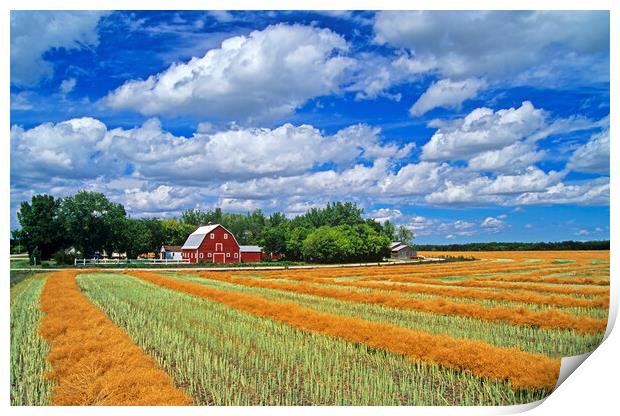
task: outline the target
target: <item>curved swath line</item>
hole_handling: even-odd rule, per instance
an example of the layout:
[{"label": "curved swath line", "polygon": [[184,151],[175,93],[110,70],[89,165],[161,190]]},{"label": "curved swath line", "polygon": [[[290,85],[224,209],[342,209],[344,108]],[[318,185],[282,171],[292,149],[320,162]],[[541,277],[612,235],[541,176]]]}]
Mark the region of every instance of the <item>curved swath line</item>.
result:
[{"label": "curved swath line", "polygon": [[[349,287],[385,290],[406,293],[440,295],[451,297],[485,300],[490,300],[525,303],[566,307],[589,307],[606,308],[609,304],[609,296],[604,296],[593,299],[576,298],[570,296],[548,295],[541,295],[536,293],[526,292],[504,292],[474,289],[466,289],[460,288],[458,284],[447,284],[440,282],[433,283],[425,282],[419,282],[429,286],[394,284],[389,284],[366,282],[345,282],[331,281],[327,282],[323,279],[316,279],[314,280],[306,279],[301,282],[325,284],[342,287]],[[481,285],[481,287],[492,289],[496,287]],[[610,293],[606,290],[605,294]]]},{"label": "curved swath line", "polygon": [[457,340],[451,337],[442,335],[432,335],[425,332],[400,328],[392,325],[324,313],[289,302],[272,301],[259,296],[212,288],[198,284],[161,276],[151,272],[141,271],[128,271],[124,273],[157,285],[201,297],[250,313],[283,322],[304,330],[335,336],[351,342],[363,343],[369,346],[404,355],[412,359],[432,362],[448,367],[467,371],[476,375],[498,380],[508,380],[513,388],[536,389],[551,389],[555,386],[559,373],[560,361],[543,355],[524,352],[516,348],[501,348],[482,341],[461,339]]},{"label": "curved swath line", "polygon": [[514,282],[499,280],[471,279],[459,282],[454,282],[452,285],[464,287],[471,287],[518,290],[523,290],[537,292],[557,293],[561,294],[582,295],[586,295],[609,296],[609,288],[593,287],[581,287],[559,286],[547,285],[536,282]]},{"label": "curved swath line", "polygon": [[[522,273],[518,276],[537,275],[544,273],[555,273],[565,271],[595,271],[601,269],[594,267],[575,268],[570,265],[565,265],[558,267],[553,267],[541,268],[541,266],[524,265],[516,265],[499,267],[491,265],[485,265],[478,263],[468,263],[463,266],[458,266],[453,263],[453,266],[440,269],[437,267],[428,266],[428,269],[423,269],[424,266],[409,265],[410,266],[400,266],[355,268],[296,270],[297,276],[308,276],[326,278],[331,278],[343,276],[349,276],[361,274],[368,277],[362,280],[392,280],[396,279],[404,281],[410,277],[419,278],[443,278],[455,276],[461,276],[507,272],[518,272],[525,271],[528,273]],[[268,272],[268,276],[277,277],[284,276],[290,274],[289,270],[284,271],[272,271]]]},{"label": "curved swath line", "polygon": [[[529,292],[548,293],[554,293],[572,295],[588,295],[609,296],[609,289],[596,287],[588,288],[571,287],[551,285],[540,285],[527,282],[522,284],[517,282],[513,283],[504,283],[495,279],[481,278],[473,278],[465,281],[453,282],[444,282],[439,280],[408,277],[404,283],[451,287],[469,287],[493,289],[504,289],[511,290],[515,289]],[[339,282],[333,277],[329,278],[324,276],[322,277],[298,276],[292,274],[275,277],[270,276],[269,279],[280,278],[296,281],[326,284],[335,284],[345,286],[356,286],[360,287],[367,282],[370,284],[382,284],[374,288],[383,288],[386,290],[397,290],[402,287],[406,289],[406,285],[376,283],[378,280],[366,279],[359,279],[354,282]],[[400,280],[396,280],[390,279],[390,282],[400,282]],[[603,303],[607,305],[608,301]]]},{"label": "curved swath line", "polygon": [[531,276],[497,276],[485,278],[483,280],[488,280],[506,282],[535,283],[545,283],[569,285],[584,285],[607,286],[610,284],[609,278],[609,274],[603,276],[589,277],[576,277],[570,278],[553,276],[549,275]]},{"label": "curved swath line", "polygon": [[462,287],[468,287],[496,289],[524,290],[530,292],[540,292],[565,294],[574,295],[595,295],[602,296],[609,295],[609,289],[603,289],[596,287],[586,288],[559,286],[553,286],[528,283],[505,282],[487,279],[471,279],[458,282],[443,282],[439,280],[421,279],[416,279],[410,278],[404,281],[398,280],[396,282],[405,283],[416,283],[428,285],[447,287],[453,286]]},{"label": "curved swath line", "polygon": [[[385,280],[402,282],[406,282],[410,279],[425,279],[432,280],[443,279],[453,277],[463,277],[487,279],[487,280],[494,279],[500,280],[504,277],[518,281],[523,281],[529,278],[543,278],[547,280],[551,283],[583,284],[579,282],[593,282],[590,284],[603,285],[607,285],[610,283],[587,277],[563,278],[552,276],[562,270],[554,269],[546,269],[544,270],[538,270],[531,272],[500,276],[483,277],[478,275],[484,275],[502,273],[511,273],[519,271],[508,270],[497,272],[489,272],[485,270],[478,270],[467,273],[462,273],[458,272],[448,273],[409,274],[381,275],[370,275],[362,280]],[[564,269],[564,271],[575,272],[581,272],[581,270],[574,269]],[[591,271],[594,269],[586,269],[585,271]]]},{"label": "curved swath line", "polygon": [[79,271],[59,271],[49,276],[41,296],[41,308],[46,315],[42,320],[40,332],[49,343],[51,348],[48,358],[52,368],[48,376],[56,382],[53,393],[52,405],[191,405],[192,401],[185,393],[175,388],[172,384],[171,378],[155,364],[153,360],[134,344],[128,335],[110,321],[102,311],[88,300],[80,291],[75,278]]},{"label": "curved swath line", "polygon": [[362,293],[355,291],[336,288],[327,288],[302,284],[295,284],[237,277],[232,278],[214,273],[202,273],[197,274],[210,279],[251,287],[259,287],[330,298],[346,301],[386,306],[395,308],[448,315],[462,316],[490,321],[502,321],[513,324],[538,327],[549,329],[573,329],[581,333],[594,333],[604,331],[607,325],[606,320],[574,315],[554,310],[533,311],[523,307],[487,307],[473,303],[458,303],[441,298],[425,299],[420,299],[405,297],[395,293]]},{"label": "curved swath line", "polygon": [[[360,273],[369,276],[363,280],[381,280],[404,281],[410,278],[440,279],[458,276],[472,276],[484,274],[505,273],[515,273],[525,271],[520,268],[504,269],[493,269],[477,268],[466,270],[453,270],[442,272],[426,272],[396,273]],[[593,268],[571,268],[566,267],[562,268],[550,268],[542,269],[538,268],[526,273],[520,273],[513,278],[519,278],[529,276],[550,276],[551,274],[569,271],[570,272],[589,272],[603,269]]]}]

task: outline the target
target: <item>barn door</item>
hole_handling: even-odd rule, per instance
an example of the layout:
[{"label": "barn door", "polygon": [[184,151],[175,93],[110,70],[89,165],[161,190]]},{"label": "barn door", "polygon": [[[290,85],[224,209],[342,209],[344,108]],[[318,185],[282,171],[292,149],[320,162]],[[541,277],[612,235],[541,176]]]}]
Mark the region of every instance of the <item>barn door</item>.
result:
[{"label": "barn door", "polygon": [[218,252],[222,252],[223,250],[223,243],[216,243],[215,246],[215,251]]},{"label": "barn door", "polygon": [[225,254],[223,253],[214,253],[213,255],[214,263],[225,263]]}]

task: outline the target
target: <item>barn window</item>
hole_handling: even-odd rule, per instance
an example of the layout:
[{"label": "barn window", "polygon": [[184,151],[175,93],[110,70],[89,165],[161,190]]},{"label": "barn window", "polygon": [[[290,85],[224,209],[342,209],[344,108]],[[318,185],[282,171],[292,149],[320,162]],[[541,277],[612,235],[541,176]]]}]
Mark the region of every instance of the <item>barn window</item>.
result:
[{"label": "barn window", "polygon": [[201,259],[204,257],[204,253],[200,253],[199,256]]},{"label": "barn window", "polygon": [[209,258],[212,257],[212,253],[208,253],[208,256]]},{"label": "barn window", "polygon": [[238,258],[238,253],[234,253],[234,258]]},{"label": "barn window", "polygon": [[226,253],[226,257],[230,257],[230,253]]},{"label": "barn window", "polygon": [[210,236],[211,239],[215,239],[215,234],[213,233],[211,233]]},{"label": "barn window", "polygon": [[224,239],[228,239],[228,234],[226,233],[224,233]]}]

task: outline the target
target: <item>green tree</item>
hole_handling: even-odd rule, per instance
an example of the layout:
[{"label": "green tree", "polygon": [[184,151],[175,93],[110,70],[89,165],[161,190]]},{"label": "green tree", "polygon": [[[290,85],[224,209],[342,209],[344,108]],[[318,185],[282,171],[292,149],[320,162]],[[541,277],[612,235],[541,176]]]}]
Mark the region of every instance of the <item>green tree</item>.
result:
[{"label": "green tree", "polygon": [[160,220],[156,218],[149,218],[147,219],[143,219],[142,221],[148,230],[149,239],[148,248],[149,249],[145,251],[159,253],[160,250],[165,241],[165,236],[163,227]]},{"label": "green tree", "polygon": [[162,245],[181,245],[185,242],[187,238],[196,228],[196,226],[182,222],[176,219],[166,219],[164,220],[160,220],[160,222],[163,234],[163,241]]},{"label": "green tree", "polygon": [[285,253],[287,246],[287,242],[288,228],[285,223],[281,223],[278,225],[273,227],[269,227],[264,230],[262,238],[262,244],[264,252],[269,253],[275,252],[278,253]]},{"label": "green tree", "polygon": [[304,241],[310,233],[311,229],[300,226],[292,228],[289,232],[287,240],[286,245],[285,255],[287,259],[292,260],[299,260],[303,259],[303,245]]},{"label": "green tree", "polygon": [[197,227],[201,225],[207,224],[210,220],[210,213],[202,211],[198,209],[189,209],[182,212],[181,216],[180,221],[186,224],[190,224]]},{"label": "green tree", "polygon": [[397,241],[399,241],[403,243],[404,244],[412,244],[413,240],[415,237],[414,233],[406,227],[402,225],[398,227],[396,235]]},{"label": "green tree", "polygon": [[128,258],[136,258],[140,254],[152,251],[153,247],[153,237],[148,224],[148,220],[126,218],[123,230],[123,241],[121,250],[126,252]]},{"label": "green tree", "polygon": [[54,252],[59,249],[65,248],[66,241],[64,237],[64,231],[62,223],[59,217],[59,213],[60,201],[49,195],[36,195],[31,198],[31,203],[25,202],[21,202],[17,217],[22,229],[15,232],[14,235],[26,249],[31,256],[34,249],[38,248],[40,252],[39,257],[45,260],[50,259]]},{"label": "green tree", "polygon": [[334,227],[324,226],[318,228],[310,233],[304,241],[302,251],[304,259],[311,261],[322,263],[349,262],[380,261],[390,253],[390,239],[382,233],[376,231],[373,227],[366,223],[351,225],[345,224]]},{"label": "green tree", "polygon": [[275,212],[271,214],[267,220],[267,225],[271,227],[275,227],[279,226],[283,224],[287,224],[288,220],[285,215],[279,212]]},{"label": "green tree", "polygon": [[396,230],[395,225],[388,220],[386,220],[383,224],[383,232],[390,240],[394,240],[396,237]]},{"label": "green tree", "polygon": [[96,252],[104,249],[109,253],[119,249],[123,244],[125,235],[126,215],[124,207],[120,204],[109,201],[103,194],[94,192],[80,191],[74,195],[63,199],[60,207],[59,214],[60,219],[64,225],[69,241],[83,256],[89,256]]},{"label": "green tree", "polygon": [[360,208],[354,203],[348,202],[334,202],[327,204],[325,208],[312,208],[302,215],[298,217],[297,221],[303,223],[306,227],[317,228],[324,226],[334,226],[347,224],[352,225],[365,222],[362,216],[364,210]]},{"label": "green tree", "polygon": [[349,249],[348,244],[349,242],[344,234],[339,230],[333,227],[325,226],[318,228],[311,232],[303,242],[302,251],[304,259],[314,262],[323,263],[332,263],[342,261],[346,256]]}]

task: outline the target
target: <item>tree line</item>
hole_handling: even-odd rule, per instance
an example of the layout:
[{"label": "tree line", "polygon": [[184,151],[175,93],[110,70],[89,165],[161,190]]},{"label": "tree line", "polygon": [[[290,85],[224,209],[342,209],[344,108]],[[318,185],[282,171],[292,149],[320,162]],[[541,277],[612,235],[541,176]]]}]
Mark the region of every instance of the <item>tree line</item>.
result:
[{"label": "tree line", "polygon": [[414,236],[406,227],[396,227],[388,221],[382,224],[372,219],[364,218],[362,209],[352,202],[339,202],[329,203],[323,208],[313,208],[301,215],[291,218],[277,211],[268,216],[258,209],[246,214],[226,213],[219,208],[212,210],[189,209],[183,212],[179,218],[166,219],[154,218],[129,218],[123,205],[109,200],[101,193],[82,191],[65,198],[55,198],[50,195],[34,195],[30,202],[22,202],[17,215],[21,228],[12,231],[12,247],[18,245],[24,247],[31,257],[46,260],[54,257],[60,262],[69,262],[67,249],[72,248],[82,257],[91,257],[97,253],[126,253],[129,258],[134,258],[143,253],[158,252],[162,245],[182,245],[189,234],[199,226],[211,223],[220,223],[234,234],[240,245],[253,244],[262,246],[264,251],[278,253],[288,260],[321,262],[378,261],[390,255],[390,244],[392,240],[411,242]]},{"label": "tree line", "polygon": [[422,251],[552,251],[556,250],[560,251],[567,250],[610,250],[610,240],[579,241],[567,240],[568,241],[554,242],[499,242],[477,243],[459,244],[437,245],[432,244],[416,245],[417,250]]}]

